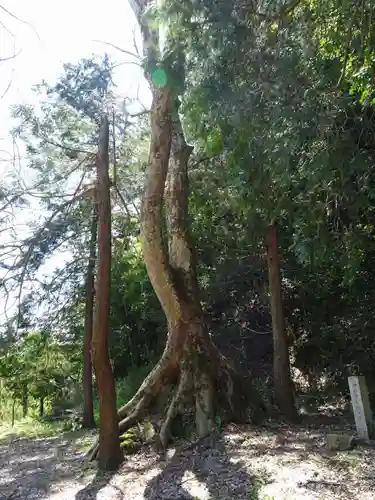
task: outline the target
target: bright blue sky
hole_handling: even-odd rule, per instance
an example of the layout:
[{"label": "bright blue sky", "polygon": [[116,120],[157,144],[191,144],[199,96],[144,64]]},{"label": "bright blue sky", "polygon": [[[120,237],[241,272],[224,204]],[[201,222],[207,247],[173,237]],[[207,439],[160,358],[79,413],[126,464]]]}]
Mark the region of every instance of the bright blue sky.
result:
[{"label": "bright blue sky", "polygon": [[[35,102],[35,96],[32,91],[32,86],[44,79],[52,83],[62,71],[62,64],[66,62],[74,62],[83,57],[90,57],[93,53],[98,54],[108,53],[113,61],[119,62],[134,61],[132,58],[107,45],[97,41],[110,43],[134,53],[134,39],[140,51],[140,38],[137,23],[127,0],[77,0],[65,0],[61,2],[50,0],[1,0],[0,5],[18,17],[24,22],[17,21],[0,9],[0,59],[7,57],[16,52],[21,52],[14,59],[0,63],[0,98],[11,82],[9,89],[0,101],[0,182],[7,169],[12,169],[12,163],[5,160],[11,158],[12,146],[8,132],[12,124],[10,117],[10,106],[14,104]],[[143,78],[141,68],[133,64],[123,64],[116,70],[115,79],[118,95],[126,97],[139,98],[143,105],[148,106],[150,99],[148,88]],[[4,302],[0,296],[0,325]],[[20,214],[21,222],[25,223],[24,215]]]}]

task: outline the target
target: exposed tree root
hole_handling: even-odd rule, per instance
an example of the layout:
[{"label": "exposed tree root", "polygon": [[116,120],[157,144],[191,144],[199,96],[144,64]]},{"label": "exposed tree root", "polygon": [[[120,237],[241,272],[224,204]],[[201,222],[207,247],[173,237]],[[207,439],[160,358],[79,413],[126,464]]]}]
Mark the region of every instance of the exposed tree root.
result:
[{"label": "exposed tree root", "polygon": [[159,434],[157,438],[157,443],[163,450],[167,447],[170,436],[170,428],[173,421],[176,416],[181,410],[186,399],[188,393],[191,388],[191,375],[188,370],[182,370],[180,377],[179,384],[172,398],[172,400],[169,406],[163,423],[160,429]]},{"label": "exposed tree root", "polygon": [[[158,447],[165,449],[171,436],[171,424],[178,415],[184,413],[193,414],[192,410],[195,406],[195,422],[198,437],[202,438],[213,430],[215,415],[220,415],[222,421],[233,421],[240,422],[252,420],[255,424],[263,417],[265,409],[262,399],[250,381],[237,373],[209,340],[211,345],[208,351],[206,342],[188,342],[188,348],[184,346],[180,355],[170,355],[167,348],[160,360],[143,383],[132,400],[118,411],[119,423],[119,435],[145,419],[152,403],[179,369],[179,376],[174,393],[170,402],[156,439]],[[99,450],[99,444],[97,441],[89,451],[89,459],[94,460],[98,458]],[[180,368],[176,361],[180,361]]]},{"label": "exposed tree root", "polygon": [[[151,372],[145,379],[135,395],[129,402],[118,410],[119,430],[119,435],[125,432],[131,427],[143,419],[155,397],[160,393],[166,382],[170,380],[178,370],[178,365],[180,357],[179,352],[171,342],[168,342],[162,356]],[[89,460],[94,460],[98,457],[99,449],[99,443],[97,440],[90,449],[88,453]]]}]

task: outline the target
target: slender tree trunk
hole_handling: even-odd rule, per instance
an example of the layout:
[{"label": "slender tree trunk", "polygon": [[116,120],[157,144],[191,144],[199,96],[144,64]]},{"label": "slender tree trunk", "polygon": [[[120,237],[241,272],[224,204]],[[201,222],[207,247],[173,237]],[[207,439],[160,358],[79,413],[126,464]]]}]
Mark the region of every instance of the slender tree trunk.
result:
[{"label": "slender tree trunk", "polygon": [[282,414],[287,418],[292,421],[297,418],[297,413],[294,400],[294,391],[293,382],[291,376],[288,346],[288,341],[285,327],[282,298],[281,279],[280,262],[276,226],[273,224],[267,228],[266,239],[269,281],[270,299],[273,333],[273,354],[274,386],[276,402]]},{"label": "slender tree trunk", "polygon": [[22,401],[23,417],[24,419],[27,415],[28,413],[28,388],[26,383],[24,383],[22,389]]},{"label": "slender tree trunk", "polygon": [[14,398],[12,402],[12,407],[11,422],[11,426],[14,427],[15,421],[15,407],[16,401]]},{"label": "slender tree trunk", "polygon": [[98,181],[97,190],[98,214],[98,263],[95,311],[92,344],[92,357],[96,378],[99,401],[100,421],[100,429],[99,440],[100,444],[99,465],[102,469],[111,470],[117,469],[122,460],[117,419],[115,383],[109,356],[108,338],[109,334],[110,292],[111,244],[111,217],[110,194],[109,165],[108,153],[109,135],[108,119],[106,115],[102,119],[100,130],[99,147],[97,158],[97,177]]},{"label": "slender tree trunk", "polygon": [[92,373],[91,350],[91,346],[93,327],[94,297],[94,278],[96,255],[98,217],[96,200],[93,200],[93,206],[90,243],[89,260],[87,268],[86,283],[85,321],[84,328],[83,377],[83,393],[84,397],[83,424],[83,428],[91,429],[95,427],[95,423],[93,409],[93,394]]},{"label": "slender tree trunk", "polygon": [[43,418],[44,414],[44,397],[40,397],[39,400],[39,417],[42,418]]}]

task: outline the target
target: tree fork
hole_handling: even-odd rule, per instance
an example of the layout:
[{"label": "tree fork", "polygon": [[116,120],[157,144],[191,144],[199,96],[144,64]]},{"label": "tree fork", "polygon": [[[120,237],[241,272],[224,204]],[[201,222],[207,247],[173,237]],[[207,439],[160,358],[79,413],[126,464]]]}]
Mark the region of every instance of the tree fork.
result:
[{"label": "tree fork", "polygon": [[[168,408],[158,438],[159,442],[163,447],[167,444],[170,426],[183,401],[192,375],[197,429],[202,436],[212,428],[215,403],[220,399],[231,417],[239,418],[239,410],[244,414],[248,401],[246,394],[249,388],[244,385],[245,380],[235,372],[213,343],[203,322],[203,316],[199,299],[199,289],[196,276],[193,247],[190,240],[188,214],[187,167],[192,148],[186,144],[176,105],[176,96],[170,86],[156,87],[148,77],[152,91],[150,158],[146,176],[141,215],[141,234],[144,259],[150,280],[167,318],[168,326],[168,339],[163,355],[130,402],[118,411],[119,429],[121,433],[143,418],[153,400],[162,389],[166,380],[179,373],[176,391]],[[135,0],[131,4],[141,27],[147,56],[158,47],[158,34],[143,24],[143,13],[149,0]],[[162,234],[163,200],[166,206],[168,235],[168,254],[165,249]],[[263,408],[261,400],[254,388],[253,415],[257,414],[255,407]],[[98,445],[92,448],[92,459],[97,455]],[[244,408],[240,408],[243,403],[247,403]],[[192,364],[188,357],[194,358]]]}]

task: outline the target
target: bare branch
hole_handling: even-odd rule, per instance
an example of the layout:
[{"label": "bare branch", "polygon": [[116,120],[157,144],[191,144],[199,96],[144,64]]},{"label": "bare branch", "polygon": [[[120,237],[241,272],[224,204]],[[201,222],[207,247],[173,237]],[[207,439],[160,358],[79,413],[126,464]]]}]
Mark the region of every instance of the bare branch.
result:
[{"label": "bare branch", "polygon": [[17,53],[15,53],[11,56],[6,57],[4,58],[0,58],[0,62],[3,62],[15,59],[21,52],[21,48]]},{"label": "bare branch", "polygon": [[137,59],[137,60],[141,60],[141,58],[140,56],[122,48],[112,43],[98,40],[94,40],[94,42],[101,43],[112,47],[121,52]]},{"label": "bare branch", "polygon": [[135,26],[133,29],[133,45],[137,55],[139,59],[141,59],[141,55],[137,45],[135,36],[136,30]]},{"label": "bare branch", "polygon": [[0,21],[0,25],[11,37],[15,38],[14,32],[13,34],[2,21]]},{"label": "bare branch", "polygon": [[134,61],[124,61],[116,64],[114,64],[111,66],[113,69],[124,65],[134,65],[138,67],[140,67],[142,66],[138,63]]},{"label": "bare branch", "polygon": [[[27,195],[35,198],[42,199],[51,198],[51,193],[44,195],[40,194],[40,195],[33,193],[32,191],[44,186],[45,181],[41,181],[32,186],[27,186],[24,182],[21,176],[17,181],[20,187],[21,191],[13,195],[11,199],[6,202],[1,208],[0,206],[0,212],[2,212],[12,205],[23,196]],[[86,157],[79,161],[78,164],[73,167],[66,172],[64,176],[61,177],[61,180],[66,180],[72,174],[82,167],[85,162],[89,160],[90,156],[94,156],[94,153],[88,153]],[[72,198],[78,193],[76,192],[59,195],[54,193],[52,196],[62,198]],[[96,167],[90,163],[85,166],[85,170]]]},{"label": "bare branch", "polygon": [[144,109],[146,110],[143,110],[139,112],[131,114],[128,115],[133,118],[142,116],[147,115],[151,113],[151,110],[150,110]]},{"label": "bare branch", "polygon": [[126,202],[124,198],[120,192],[117,186],[118,185],[114,185],[114,187],[124,207],[128,218],[132,217],[127,206]]},{"label": "bare branch", "polygon": [[11,87],[13,79],[11,78],[8,84],[8,85],[3,93],[0,97],[0,100],[3,99],[8,92]]},{"label": "bare branch", "polygon": [[36,30],[31,24],[24,20],[20,18],[16,15],[4,7],[0,4],[0,10],[2,10],[8,15],[19,22],[26,25],[32,29],[40,41],[40,39],[39,35]]},{"label": "bare branch", "polygon": [[84,150],[77,148],[70,147],[56,142],[52,140],[42,137],[41,140],[47,144],[49,144],[62,149],[65,150],[76,153],[79,153],[89,155],[94,155],[94,153],[89,151]]},{"label": "bare branch", "polygon": [[62,204],[55,210],[52,213],[45,221],[36,233],[35,235],[27,239],[25,243],[28,242],[28,248],[21,259],[17,262],[11,266],[1,262],[1,267],[10,271],[14,271],[23,268],[27,267],[33,250],[39,241],[41,236],[46,228],[48,228],[55,218],[67,208],[69,209],[73,203],[82,199],[82,194],[79,192],[81,188],[86,172],[84,172],[78,185],[73,197]]}]

